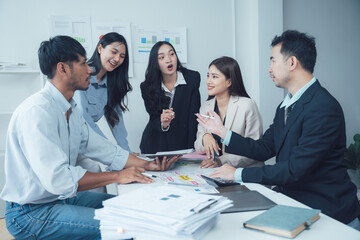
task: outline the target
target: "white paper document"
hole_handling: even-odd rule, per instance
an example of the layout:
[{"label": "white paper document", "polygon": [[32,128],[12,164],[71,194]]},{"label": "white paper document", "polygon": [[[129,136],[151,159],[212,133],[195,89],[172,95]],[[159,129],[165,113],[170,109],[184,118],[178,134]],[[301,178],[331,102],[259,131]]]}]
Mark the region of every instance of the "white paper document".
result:
[{"label": "white paper document", "polygon": [[138,189],[126,194],[109,199],[103,202],[104,208],[95,211],[95,219],[100,220],[100,226],[101,234],[103,239],[122,239],[134,237],[148,236],[152,236],[156,239],[195,239],[206,234],[216,222],[216,216],[222,211],[232,205],[232,201],[221,196],[198,194],[183,190],[176,187],[164,186],[157,186],[151,187],[147,186]]},{"label": "white paper document", "polygon": [[[201,176],[202,174],[207,175],[211,174],[216,168],[200,168],[198,164],[186,162],[176,162],[174,169],[166,171],[146,171],[146,173],[155,177],[151,177],[155,182],[150,184],[146,186],[161,186],[165,185],[177,187],[187,191],[198,193],[206,193],[204,194],[213,193],[218,193],[217,189],[213,186],[209,185]],[[141,183],[134,183],[130,184],[118,184],[118,194],[121,195],[135,189],[134,185],[144,185]]]}]

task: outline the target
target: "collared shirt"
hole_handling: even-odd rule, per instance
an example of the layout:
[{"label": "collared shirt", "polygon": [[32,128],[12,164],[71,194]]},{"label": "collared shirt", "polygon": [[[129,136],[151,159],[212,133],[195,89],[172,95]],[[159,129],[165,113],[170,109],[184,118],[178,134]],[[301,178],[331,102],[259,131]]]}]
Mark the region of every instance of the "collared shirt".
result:
[{"label": "collared shirt", "polygon": [[[170,97],[170,99],[169,110],[172,106],[172,103],[175,95],[176,87],[179,85],[185,85],[187,84],[183,75],[182,72],[178,71],[177,72],[177,79],[171,92],[168,88],[167,88],[163,82],[162,83],[162,88],[165,92],[165,96]],[[164,129],[162,126],[162,131],[166,132],[167,131],[169,130],[170,126],[170,124],[168,127]]]},{"label": "collared shirt", "polygon": [[[287,108],[290,106],[294,106],[294,105],[301,97],[304,93],[310,86],[316,82],[316,78],[314,76],[310,81],[295,93],[293,97],[290,93],[288,93],[280,106],[280,108],[284,107]],[[237,168],[234,175],[235,181],[240,182],[242,182],[242,174],[243,168]],[[223,141],[224,144],[228,146],[229,143],[231,138],[231,134],[232,132],[228,130],[228,131],[224,140]]]},{"label": "collared shirt", "polygon": [[[73,99],[67,101],[58,89],[48,81],[43,89],[26,100],[15,110],[10,121],[8,129],[5,156],[5,168],[6,182],[0,197],[6,201],[22,204],[32,203],[39,204],[72,197],[76,195],[79,181],[87,171],[76,164],[79,155],[84,156],[107,165],[109,170],[121,170],[126,164],[129,153],[94,132],[87,124]],[[69,116],[69,120],[65,119],[67,110],[71,110]]]},{"label": "collared shirt", "polygon": [[[91,76],[89,88],[85,91],[80,91],[82,90],[75,91],[74,97],[75,101],[79,103],[78,107],[79,107],[83,114],[83,116],[93,130],[105,138],[104,134],[96,123],[104,116],[105,112],[105,107],[107,104],[108,99],[107,86],[107,76],[106,73],[103,79],[99,84],[97,81],[97,76]],[[122,148],[130,152],[131,152],[128,144],[127,137],[127,132],[124,124],[123,115],[121,109],[117,104],[115,110],[119,118],[119,122],[115,124],[115,126],[110,128],[115,139],[118,145]]]},{"label": "collared shirt", "polygon": [[284,107],[287,108],[292,105],[298,101],[305,91],[314,83],[315,83],[316,79],[314,76],[311,81],[310,81],[300,89],[292,96],[290,92],[288,92],[285,98],[280,106],[280,108]]},{"label": "collared shirt", "polygon": [[169,107],[170,109],[172,106],[173,99],[175,95],[176,87],[179,85],[185,85],[187,84],[183,75],[180,71],[177,71],[177,79],[172,91],[171,91],[165,86],[163,82],[162,83],[162,88],[165,92],[165,95],[171,98],[170,102]]}]

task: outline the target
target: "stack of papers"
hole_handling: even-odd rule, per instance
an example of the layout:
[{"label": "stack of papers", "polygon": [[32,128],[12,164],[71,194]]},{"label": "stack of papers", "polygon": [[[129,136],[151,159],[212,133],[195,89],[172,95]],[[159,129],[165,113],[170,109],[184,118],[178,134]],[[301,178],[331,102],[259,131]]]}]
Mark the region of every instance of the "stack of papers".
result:
[{"label": "stack of papers", "polygon": [[178,188],[167,186],[159,186],[157,187],[143,187],[126,194],[118,196],[103,202],[104,208],[95,210],[95,219],[100,220],[100,227],[102,239],[126,239],[130,238],[143,239],[200,239],[213,227],[220,212],[232,206],[232,201],[224,197],[211,195],[198,194],[186,191]]}]

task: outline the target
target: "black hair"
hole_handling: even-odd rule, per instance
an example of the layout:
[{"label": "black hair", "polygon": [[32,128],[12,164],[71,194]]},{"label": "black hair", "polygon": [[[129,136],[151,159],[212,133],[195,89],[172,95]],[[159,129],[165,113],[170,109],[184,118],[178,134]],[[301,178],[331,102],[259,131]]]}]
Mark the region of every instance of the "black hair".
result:
[{"label": "black hair", "polygon": [[[230,57],[224,56],[214,60],[209,64],[209,68],[213,65],[223,74],[224,74],[227,80],[231,78],[231,85],[228,89],[229,94],[235,96],[247,97],[250,98],[250,97],[246,91],[245,88],[242,77],[241,71],[239,65],[236,60]],[[210,96],[209,95],[208,100],[212,99],[215,96]]]},{"label": "black hair", "polygon": [[85,57],[86,57],[86,52],[82,45],[78,41],[68,36],[64,36],[60,35],[49,39],[48,41],[43,41],[40,45],[38,52],[39,63],[42,73],[47,76],[48,79],[52,79],[55,75],[58,62],[68,63],[71,67],[71,62],[75,61],[79,61],[79,55]]},{"label": "black hair", "polygon": [[174,47],[169,42],[165,41],[158,41],[152,48],[150,52],[148,65],[146,71],[145,75],[145,79],[140,85],[142,93],[144,100],[149,102],[152,110],[157,113],[161,113],[162,109],[166,109],[169,107],[170,99],[169,97],[165,96],[164,90],[160,87],[163,80],[161,71],[159,66],[158,59],[158,52],[160,47],[165,44],[169,45],[173,49],[175,54],[177,58],[177,71],[183,72],[184,68],[181,64],[177,54]]},{"label": "black hair", "polygon": [[96,69],[91,75],[97,75],[100,71],[102,67],[100,56],[98,49],[99,43],[104,48],[108,45],[115,42],[119,42],[125,45],[126,52],[124,60],[122,64],[112,71],[107,73],[107,87],[108,101],[105,107],[105,116],[109,124],[113,127],[119,120],[118,115],[115,110],[117,104],[123,112],[129,109],[125,103],[125,98],[128,92],[132,91],[132,87],[129,81],[128,73],[129,63],[129,53],[127,43],[123,36],[115,32],[111,32],[102,36],[98,43],[92,56],[89,60],[88,64]]},{"label": "black hair", "polygon": [[280,36],[275,36],[272,41],[271,46],[273,47],[281,43],[281,48],[280,52],[287,58],[294,56],[297,58],[304,70],[309,71],[307,72],[313,73],[316,61],[317,53],[315,43],[315,38],[306,34],[307,33],[301,33],[295,30],[287,30]]}]

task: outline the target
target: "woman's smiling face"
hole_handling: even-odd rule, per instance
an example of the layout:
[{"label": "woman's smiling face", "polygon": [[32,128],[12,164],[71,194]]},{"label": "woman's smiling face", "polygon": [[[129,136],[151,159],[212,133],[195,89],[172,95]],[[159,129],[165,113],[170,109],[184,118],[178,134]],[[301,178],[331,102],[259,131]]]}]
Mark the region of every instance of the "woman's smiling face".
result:
[{"label": "woman's smiling face", "polygon": [[99,51],[102,67],[102,68],[108,72],[112,71],[123,63],[126,55],[126,48],[124,44],[120,42],[114,42],[103,48],[100,43],[98,47],[98,53]]}]

